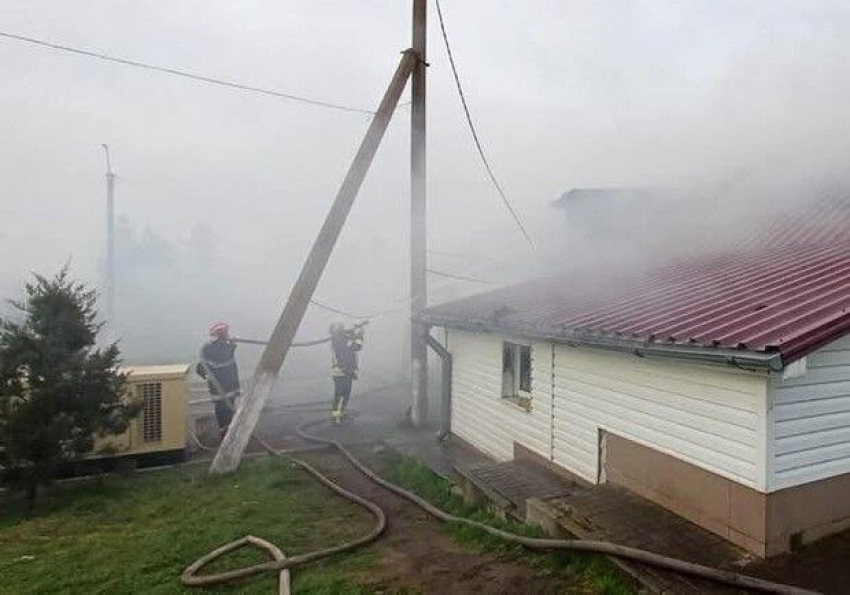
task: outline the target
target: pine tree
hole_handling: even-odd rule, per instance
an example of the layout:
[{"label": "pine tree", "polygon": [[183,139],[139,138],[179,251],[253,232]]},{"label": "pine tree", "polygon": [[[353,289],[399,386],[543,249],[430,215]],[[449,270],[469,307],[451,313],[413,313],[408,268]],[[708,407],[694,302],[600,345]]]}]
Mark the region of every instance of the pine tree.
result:
[{"label": "pine tree", "polygon": [[96,292],[70,279],[67,266],[51,279],[34,274],[34,280],[26,284],[24,300],[9,302],[20,315],[0,320],[0,465],[13,472],[25,491],[28,504],[34,506],[39,486],[51,481],[62,463],[74,460],[93,450],[95,435],[122,433],[139,410],[139,404],[124,401],[126,377],[118,371],[120,360],[119,348],[114,343],[102,349],[96,348],[95,343],[102,324],[97,321]]}]

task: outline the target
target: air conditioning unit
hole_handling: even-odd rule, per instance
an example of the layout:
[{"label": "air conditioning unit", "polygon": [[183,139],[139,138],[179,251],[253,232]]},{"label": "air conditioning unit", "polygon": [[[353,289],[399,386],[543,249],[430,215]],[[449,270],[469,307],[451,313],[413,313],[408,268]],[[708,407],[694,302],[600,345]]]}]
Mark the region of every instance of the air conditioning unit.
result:
[{"label": "air conditioning unit", "polygon": [[98,437],[91,458],[116,457],[132,457],[142,463],[160,463],[184,461],[187,442],[186,428],[188,408],[187,400],[189,364],[173,364],[175,365],[133,366],[121,369],[127,376],[127,399],[141,403],[141,412],[131,421],[127,431],[119,435],[107,435]]}]

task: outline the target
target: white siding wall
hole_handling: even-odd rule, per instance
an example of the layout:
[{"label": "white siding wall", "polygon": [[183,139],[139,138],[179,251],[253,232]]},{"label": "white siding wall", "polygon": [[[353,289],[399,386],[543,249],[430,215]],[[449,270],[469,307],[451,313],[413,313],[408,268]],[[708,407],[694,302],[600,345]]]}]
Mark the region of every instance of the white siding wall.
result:
[{"label": "white siding wall", "polygon": [[768,488],[772,491],[850,472],[850,337],[845,337],[808,356],[806,374],[798,378],[782,380],[781,375],[772,376],[768,400],[772,405],[772,439],[769,462]]},{"label": "white siding wall", "polygon": [[529,345],[528,341],[490,334],[467,332],[453,329],[448,332],[448,346],[453,358],[452,399],[452,432],[497,460],[509,460],[513,458],[513,442],[515,441],[547,458],[551,457],[552,402],[551,397],[552,375],[552,344],[547,342],[532,342],[532,411],[528,412],[511,402],[502,398],[502,343],[505,339]]},{"label": "white siding wall", "polygon": [[593,483],[598,480],[599,450],[599,429],[606,430],[762,491],[766,484],[766,399],[767,381],[765,375],[726,368],[702,366],[595,350],[555,346],[554,423],[554,461]]}]

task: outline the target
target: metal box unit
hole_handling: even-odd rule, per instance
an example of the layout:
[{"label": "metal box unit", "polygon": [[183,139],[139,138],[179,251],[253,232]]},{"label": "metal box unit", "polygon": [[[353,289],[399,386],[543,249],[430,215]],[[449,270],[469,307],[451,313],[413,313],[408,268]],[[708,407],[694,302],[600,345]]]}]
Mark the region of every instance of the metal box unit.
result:
[{"label": "metal box unit", "polygon": [[99,458],[104,456],[145,458],[155,460],[182,459],[187,443],[186,423],[188,410],[187,399],[187,383],[190,364],[173,364],[175,365],[134,366],[121,369],[127,376],[127,398],[142,403],[141,411],[130,423],[128,430],[122,434],[98,437],[94,450],[95,456]]}]

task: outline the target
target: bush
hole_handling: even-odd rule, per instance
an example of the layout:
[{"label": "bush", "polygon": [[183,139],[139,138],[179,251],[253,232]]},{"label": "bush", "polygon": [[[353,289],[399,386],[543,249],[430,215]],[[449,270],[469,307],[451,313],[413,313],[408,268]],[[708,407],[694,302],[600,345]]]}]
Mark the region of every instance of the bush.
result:
[{"label": "bush", "polygon": [[51,279],[36,275],[25,287],[25,299],[9,302],[18,313],[17,320],[0,318],[0,464],[11,470],[24,489],[30,507],[34,505],[39,485],[52,481],[60,464],[78,459],[93,449],[95,435],[122,433],[139,410],[139,404],[124,402],[126,378],[118,370],[121,355],[115,342],[100,350],[94,346],[102,324],[96,321],[96,293],[82,284],[71,281],[66,267]]}]

